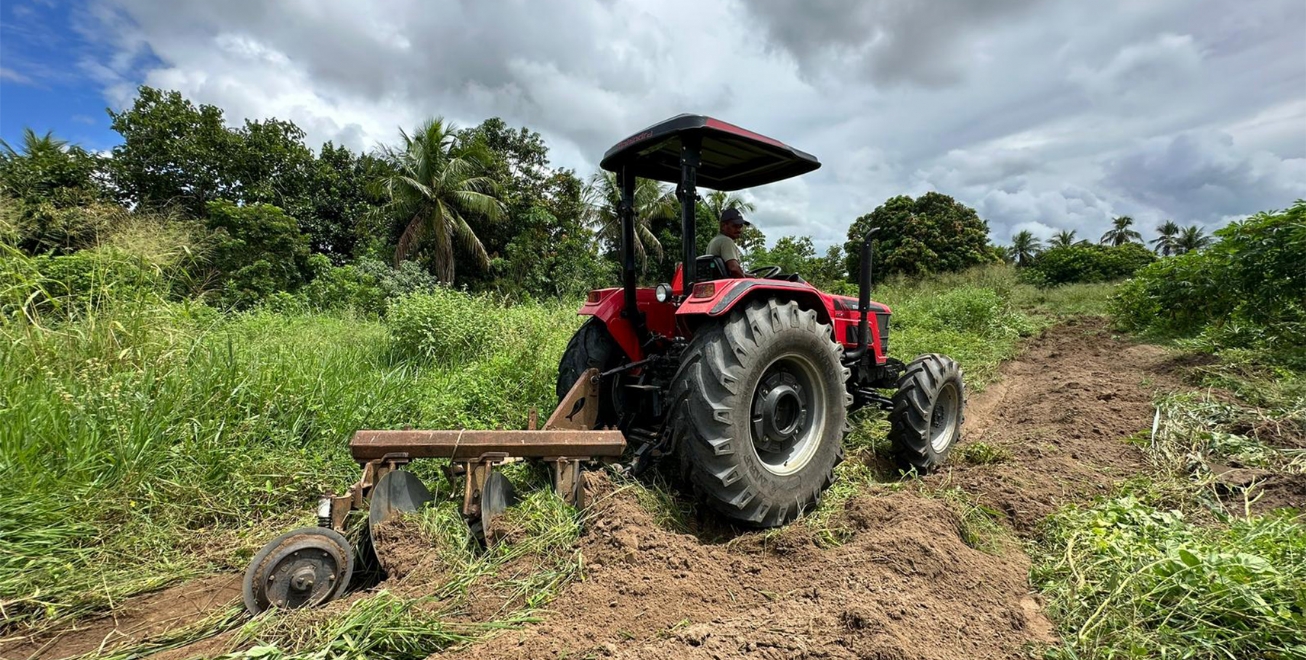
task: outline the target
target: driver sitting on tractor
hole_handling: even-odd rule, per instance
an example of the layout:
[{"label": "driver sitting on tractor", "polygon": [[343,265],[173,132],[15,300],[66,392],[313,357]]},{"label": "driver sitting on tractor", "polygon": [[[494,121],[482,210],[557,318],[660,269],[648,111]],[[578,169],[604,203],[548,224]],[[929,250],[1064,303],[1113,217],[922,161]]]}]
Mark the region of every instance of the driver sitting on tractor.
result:
[{"label": "driver sitting on tractor", "polygon": [[728,208],[721,215],[719,230],[719,234],[710,241],[706,250],[706,254],[720,257],[725,264],[727,277],[742,278],[747,277],[740,263],[740,257],[739,250],[735,242],[741,236],[744,226],[752,226],[749,222],[745,220],[741,212],[735,208]]}]

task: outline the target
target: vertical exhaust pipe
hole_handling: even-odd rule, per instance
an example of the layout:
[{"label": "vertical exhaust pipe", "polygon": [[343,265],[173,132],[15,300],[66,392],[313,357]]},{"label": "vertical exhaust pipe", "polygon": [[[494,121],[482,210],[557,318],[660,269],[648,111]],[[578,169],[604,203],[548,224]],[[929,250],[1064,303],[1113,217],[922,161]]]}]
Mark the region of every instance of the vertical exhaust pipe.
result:
[{"label": "vertical exhaust pipe", "polygon": [[861,247],[860,256],[859,283],[859,299],[858,310],[860,314],[858,330],[858,343],[857,348],[845,353],[844,362],[856,362],[862,359],[869,347],[870,336],[869,327],[869,309],[872,284],[872,269],[873,249],[871,241],[875,234],[879,232],[879,227],[872,227],[864,236]]}]

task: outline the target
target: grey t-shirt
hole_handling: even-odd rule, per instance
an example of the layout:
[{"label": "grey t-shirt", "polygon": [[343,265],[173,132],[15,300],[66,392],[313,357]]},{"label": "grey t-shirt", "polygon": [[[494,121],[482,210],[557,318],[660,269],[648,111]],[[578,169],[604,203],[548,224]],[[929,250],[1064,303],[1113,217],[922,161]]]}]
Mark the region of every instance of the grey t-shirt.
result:
[{"label": "grey t-shirt", "polygon": [[738,249],[735,243],[730,237],[720,233],[709,242],[705,254],[719,256],[728,263],[732,259],[742,263]]}]

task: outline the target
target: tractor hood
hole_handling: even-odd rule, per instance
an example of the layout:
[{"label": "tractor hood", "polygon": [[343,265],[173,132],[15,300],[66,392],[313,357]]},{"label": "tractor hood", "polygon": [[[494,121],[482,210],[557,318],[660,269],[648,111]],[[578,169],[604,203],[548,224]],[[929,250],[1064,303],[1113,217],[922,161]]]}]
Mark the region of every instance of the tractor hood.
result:
[{"label": "tractor hood", "polygon": [[682,141],[693,136],[701,140],[701,164],[697,170],[697,184],[714,190],[729,191],[762,185],[807,173],[821,167],[816,157],[773,139],[713,118],[699,115],[682,114],[649,127],[620,142],[605,153],[600,165],[605,170],[619,172],[622,166],[632,167],[635,176],[666,182],[678,183],[681,175],[680,153]]}]

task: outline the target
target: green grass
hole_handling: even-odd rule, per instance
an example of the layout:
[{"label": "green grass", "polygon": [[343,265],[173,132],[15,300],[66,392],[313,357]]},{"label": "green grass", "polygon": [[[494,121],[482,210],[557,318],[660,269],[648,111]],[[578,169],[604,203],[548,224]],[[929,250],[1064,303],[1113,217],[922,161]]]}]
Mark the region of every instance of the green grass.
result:
[{"label": "green grass", "polygon": [[[572,303],[523,304],[506,309],[496,300],[447,291],[405,300],[387,320],[269,309],[229,315],[196,303],[167,301],[147,288],[131,288],[92,300],[61,300],[32,317],[17,311],[36,285],[21,258],[6,253],[0,288],[9,307],[0,323],[0,495],[7,504],[0,526],[0,603],[4,634],[28,631],[99,611],[129,596],[212,570],[238,570],[273,532],[311,522],[312,505],[322,491],[338,491],[358,476],[346,440],[359,428],[524,428],[529,407],[550,411],[557,360],[579,321]],[[584,569],[571,547],[583,518],[540,488],[542,475],[513,470],[524,490],[537,490],[519,510],[531,541],[503,546],[487,557],[472,551],[449,497],[423,519],[451,569],[451,579],[427,598],[441,600],[440,608],[394,594],[359,600],[344,612],[297,627],[293,617],[264,617],[245,624],[243,638],[289,652],[321,650],[327,658],[365,652],[380,656],[417,657],[526,617]],[[1051,315],[1018,302],[1033,295],[1008,269],[987,269],[931,282],[890,282],[876,294],[895,310],[891,352],[906,359],[923,352],[949,353],[961,361],[974,390],[994,378],[999,361],[1015,353],[1019,340],[1051,321]],[[882,415],[861,413],[835,486],[808,520],[839,543],[837,519],[844,501],[883,478],[870,463],[884,452]],[[447,613],[476,580],[497,580],[521,598],[493,622],[474,629],[447,624]],[[640,485],[640,498],[669,529],[689,529],[692,510],[663,484]],[[212,633],[217,628],[200,626],[167,639],[149,640],[141,652]],[[526,555],[532,570],[500,572]],[[435,466],[416,466],[434,483]],[[478,333],[489,330],[499,339],[485,344]]]},{"label": "green grass", "polygon": [[1298,658],[1306,656],[1306,525],[1288,513],[1237,519],[1227,526],[1206,527],[1193,524],[1179,511],[1163,509],[1126,494],[1093,506],[1062,511],[1050,520],[1042,542],[1035,546],[1032,580],[1044,592],[1050,617],[1059,623],[1066,645],[1048,652],[1051,658],[1181,657],[1198,658]]}]

